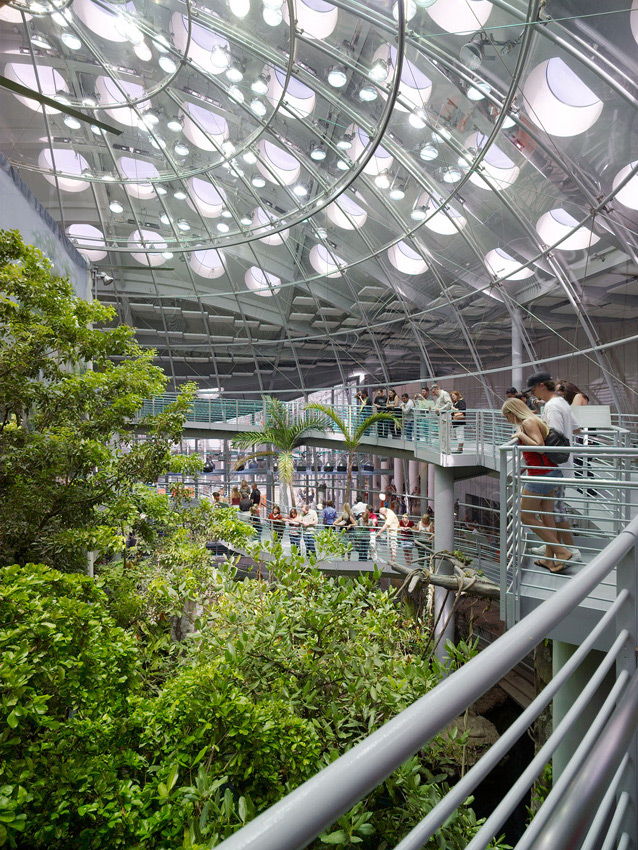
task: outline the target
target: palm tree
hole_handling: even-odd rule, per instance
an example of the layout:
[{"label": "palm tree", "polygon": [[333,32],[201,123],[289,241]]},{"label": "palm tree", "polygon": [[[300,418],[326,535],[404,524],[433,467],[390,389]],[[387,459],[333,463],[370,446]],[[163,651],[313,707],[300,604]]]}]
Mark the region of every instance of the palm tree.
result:
[{"label": "palm tree", "polygon": [[354,460],[354,455],[363,437],[370,428],[380,421],[390,420],[400,424],[399,420],[393,414],[377,412],[370,415],[363,420],[359,421],[360,414],[357,413],[355,408],[350,408],[355,412],[353,416],[348,416],[347,420],[342,418],[331,406],[320,403],[312,403],[307,405],[306,409],[320,412],[334,423],[342,434],[344,439],[344,447],[348,454],[346,488],[346,501],[349,501],[352,485],[352,472]]},{"label": "palm tree", "polygon": [[256,457],[277,456],[279,478],[281,483],[288,488],[292,507],[295,503],[293,485],[294,468],[293,451],[304,442],[308,432],[319,429],[323,430],[326,424],[323,417],[309,416],[306,412],[296,417],[293,411],[278,399],[265,395],[266,421],[262,431],[248,431],[238,434],[232,441],[233,446],[240,449],[248,449],[263,445],[271,448],[254,451],[238,460],[235,468]]}]

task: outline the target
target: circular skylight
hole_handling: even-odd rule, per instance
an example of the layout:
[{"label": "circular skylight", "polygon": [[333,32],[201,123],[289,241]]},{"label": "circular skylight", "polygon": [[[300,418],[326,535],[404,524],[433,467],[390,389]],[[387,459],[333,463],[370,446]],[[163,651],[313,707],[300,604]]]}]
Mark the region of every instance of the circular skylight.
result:
[{"label": "circular skylight", "polygon": [[[144,89],[141,85],[131,82],[120,80],[116,81],[106,76],[99,76],[96,81],[96,89],[100,103],[104,107],[108,105],[113,107],[104,109],[105,113],[119,123],[126,126],[133,127],[138,126],[140,119],[140,113],[150,106],[149,101],[142,101],[134,107],[125,106],[129,100],[138,100],[146,95]],[[123,104],[120,106],[113,106],[113,104]]]},{"label": "circular skylight", "polygon": [[[252,226],[256,233],[267,231],[272,222],[276,220],[276,216],[260,207],[253,211],[252,218]],[[280,245],[289,238],[289,230],[286,229],[279,232],[263,236],[260,241],[268,245],[275,246]]]},{"label": "circular skylight", "polygon": [[216,218],[220,216],[226,199],[225,193],[222,189],[216,188],[213,184],[206,180],[198,177],[194,177],[189,180],[190,194],[188,201],[189,205],[197,210],[200,214],[206,218]]},{"label": "circular skylight", "polygon": [[[504,190],[513,185],[519,176],[520,170],[509,156],[493,142],[481,162],[482,171],[490,182],[483,179],[479,171],[473,172],[470,176],[469,180],[480,188],[488,190],[493,186],[496,190]],[[487,136],[479,132],[474,132],[466,139],[465,146],[469,152],[481,150],[487,142]]]},{"label": "circular skylight", "polygon": [[157,168],[153,164],[144,160],[128,157],[123,157],[119,159],[119,168],[123,176],[129,180],[137,182],[128,182],[124,184],[124,188],[131,197],[142,199],[149,199],[155,196],[155,192],[153,184],[145,181],[160,177]]},{"label": "circular skylight", "polygon": [[427,13],[438,26],[449,33],[462,34],[472,34],[482,28],[486,23],[491,13],[493,6],[488,0],[437,0],[433,4],[427,7]]},{"label": "circular skylight", "polygon": [[[634,175],[629,180],[624,187],[617,192],[615,196],[616,200],[622,205],[631,209],[638,210],[638,176]],[[621,184],[638,165],[638,161],[634,161],[620,170],[614,179],[613,184],[614,191]]]},{"label": "circular skylight", "polygon": [[[48,182],[66,192],[74,193],[83,191],[89,187],[89,181],[74,178],[80,178],[88,169],[88,161],[82,156],[71,149],[46,148],[39,154],[38,163],[41,169],[45,170],[44,177]],[[55,170],[55,174],[45,172],[50,170]]]},{"label": "circular skylight", "polygon": [[[191,39],[188,53],[188,57],[205,72],[215,75],[224,74],[230,63],[230,46],[228,41],[222,36],[212,31],[199,23],[191,22]],[[188,23],[186,17],[176,11],[171,18],[171,30],[173,34],[175,47],[183,54],[186,50],[188,39]]]},{"label": "circular skylight", "polygon": [[[327,208],[326,213],[329,219],[337,226],[346,230],[355,230],[360,228],[365,224],[367,217],[367,211],[356,202],[353,198],[346,194],[342,194],[338,200],[330,204]],[[359,195],[357,197],[362,200]]]},{"label": "circular skylight", "polygon": [[[364,173],[376,176],[392,167],[394,160],[388,151],[379,145],[375,150],[373,155],[363,169]],[[347,152],[347,156],[353,161],[358,160],[372,142],[367,133],[360,128],[350,124],[347,133],[353,136],[352,146]]]},{"label": "circular skylight", "polygon": [[[561,208],[557,208],[544,213],[539,219],[536,225],[536,229],[544,244],[550,246],[563,237],[577,226],[578,221]],[[556,250],[582,250],[588,248],[599,241],[599,237],[586,227],[580,227],[556,246]]]},{"label": "circular skylight", "polygon": [[301,168],[299,161],[291,154],[267,140],[262,140],[259,144],[261,157],[257,164],[258,169],[266,179],[272,183],[279,183],[289,186],[295,183],[299,176]]},{"label": "circular skylight", "polygon": [[527,78],[523,90],[524,99],[523,104],[526,112],[534,123],[548,134],[561,137],[571,137],[586,131],[598,120],[603,108],[603,103],[595,94],[560,57],[554,57],[536,66]]},{"label": "circular skylight", "polygon": [[404,241],[401,241],[387,249],[388,258],[392,265],[400,272],[409,275],[419,275],[426,271],[427,267],[427,263],[420,254]]},{"label": "circular skylight", "polygon": [[312,89],[294,77],[289,78],[288,87],[284,89],[286,82],[286,72],[279,68],[264,68],[264,74],[270,77],[268,88],[268,97],[273,107],[277,104],[285,91],[285,100],[286,106],[281,107],[283,111],[298,117],[308,117],[313,113],[316,101],[316,94]]},{"label": "circular skylight", "polygon": [[202,150],[207,151],[220,150],[222,143],[229,138],[228,124],[225,118],[213,111],[198,104],[185,103],[181,114],[183,118],[183,131],[185,136],[195,145]]},{"label": "circular skylight", "polygon": [[535,272],[528,267],[520,269],[521,263],[501,248],[497,248],[488,252],[485,256],[485,264],[489,271],[497,278],[507,280],[521,280],[532,276]]},{"label": "circular skylight", "polygon": [[[338,8],[323,0],[294,0],[293,4],[297,28],[307,37],[320,40],[328,38],[333,32],[336,26],[338,18]],[[289,24],[288,4],[284,2],[281,9],[284,21]]]},{"label": "circular skylight", "polygon": [[324,244],[315,244],[309,252],[309,260],[315,271],[324,276],[332,278],[340,277],[342,273],[340,266],[345,265],[344,260],[340,257],[333,253]]},{"label": "circular skylight", "polygon": [[[74,0],[72,7],[73,11],[80,19],[95,35],[113,42],[126,42],[128,39],[121,25],[121,20],[119,12],[122,6],[105,2],[96,3],[91,0]],[[133,4],[129,2],[123,7],[134,16],[135,12]]]},{"label": "circular skylight", "polygon": [[200,276],[208,279],[212,279],[220,277],[225,274],[224,257],[223,253],[213,249],[199,251],[194,251],[190,256],[188,262],[193,271]]},{"label": "circular skylight", "polygon": [[67,233],[78,249],[90,262],[97,262],[103,259],[107,256],[107,250],[100,250],[105,244],[104,236],[101,230],[89,224],[79,223],[71,225],[67,229]]},{"label": "circular skylight", "polygon": [[273,274],[266,272],[257,266],[252,266],[247,271],[245,275],[245,283],[248,289],[255,294],[265,297],[276,295],[281,290],[281,279]]},{"label": "circular skylight", "polygon": [[[167,249],[167,244],[159,233],[149,230],[143,229],[141,230],[135,230],[130,236],[128,242],[129,249],[131,252],[131,257],[141,264],[150,267],[158,267],[165,263],[165,259],[161,253]],[[140,249],[153,249],[154,253],[136,253],[135,248]]]},{"label": "circular skylight", "polygon": [[[48,66],[40,65],[35,66],[31,64],[10,62],[5,65],[4,74],[9,80],[36,91],[40,91],[48,97],[55,98],[56,94],[68,93],[69,89],[64,77],[56,70]],[[49,106],[42,107],[36,100],[13,93],[19,101],[30,109],[37,111],[45,110],[48,115],[59,114],[59,110]]]},{"label": "circular skylight", "polygon": [[443,209],[438,209],[444,200],[439,196],[433,196],[426,192],[421,195],[417,203],[417,207],[421,207],[425,209],[425,215],[430,217],[425,222],[425,226],[432,231],[441,235],[455,235],[467,224],[466,219],[450,205],[445,205]]}]

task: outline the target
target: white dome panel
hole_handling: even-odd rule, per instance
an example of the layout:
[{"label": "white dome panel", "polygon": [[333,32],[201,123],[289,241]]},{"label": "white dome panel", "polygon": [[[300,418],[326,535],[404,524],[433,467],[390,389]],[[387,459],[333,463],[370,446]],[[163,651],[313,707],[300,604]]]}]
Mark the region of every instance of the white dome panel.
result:
[{"label": "white dome panel", "polygon": [[116,106],[104,110],[107,115],[117,122],[125,126],[134,127],[139,125],[139,114],[150,107],[150,101],[142,101],[134,107],[126,106],[128,99],[137,100],[145,95],[145,90],[141,85],[121,80],[115,81],[111,78],[106,76],[99,76],[95,83],[99,101],[105,104],[121,103],[122,107]]},{"label": "white dome panel", "polygon": [[[252,226],[255,233],[263,232],[267,232],[270,224],[276,220],[276,216],[270,213],[262,207],[257,207],[252,214]],[[277,233],[273,233],[263,236],[259,241],[271,246],[277,246],[282,244],[289,238],[289,229],[285,229]]]},{"label": "white dome panel", "polygon": [[185,103],[181,113],[183,120],[183,132],[187,139],[200,149],[206,151],[219,150],[222,144],[229,137],[229,130],[227,122],[223,117],[208,109],[192,103]]},{"label": "white dome panel", "polygon": [[[291,75],[283,100],[292,108],[281,107],[281,111],[293,116],[307,117],[311,115],[314,110],[316,101],[316,92]],[[287,74],[281,68],[265,68],[264,73],[270,77],[268,88],[268,98],[273,107],[278,102],[283,92]]]},{"label": "white dome panel", "polygon": [[447,32],[458,34],[473,34],[482,28],[488,20],[492,10],[492,3],[487,0],[436,0],[431,6],[427,7],[427,13],[437,25]]},{"label": "white dome panel", "polygon": [[342,276],[341,266],[345,265],[344,260],[340,257],[333,253],[323,244],[315,244],[309,253],[309,260],[314,270],[320,274],[330,278],[334,278]]},{"label": "white dome panel", "polygon": [[[363,170],[367,174],[375,176],[391,168],[395,159],[380,145],[379,145]],[[348,127],[347,133],[353,136],[352,146],[347,152],[347,156],[355,163],[362,155],[371,142],[370,137],[360,128],[353,124]]]},{"label": "white dome panel", "polygon": [[433,211],[440,207],[443,199],[439,197],[432,196],[428,192],[424,192],[420,197],[417,203],[417,207],[423,207],[431,218],[424,222],[425,226],[432,231],[441,235],[455,235],[465,226],[467,222],[464,216],[453,208],[451,205],[447,204],[432,215]]},{"label": "white dome panel", "polygon": [[265,297],[269,297],[277,294],[281,288],[281,278],[269,273],[265,272],[260,268],[256,266],[252,266],[247,271],[245,275],[245,283],[248,289],[255,294]]},{"label": "white dome panel", "polygon": [[[368,215],[365,209],[358,204],[353,198],[344,193],[335,201],[326,208],[327,217],[337,226],[346,230],[353,230],[361,228],[365,223]],[[363,200],[358,193],[354,193],[359,200]]]},{"label": "white dome panel", "polygon": [[387,253],[389,261],[399,272],[409,275],[419,275],[426,271],[428,267],[427,263],[420,254],[404,241],[400,241],[389,248]]},{"label": "white dome panel", "polygon": [[[36,91],[41,90],[44,95],[53,98],[59,93],[69,91],[68,84],[58,71],[48,66],[39,65],[35,67],[31,64],[19,63],[6,63],[3,74],[12,81]],[[59,114],[60,110],[50,106],[41,106],[36,100],[17,94],[13,94],[19,101],[30,109],[36,111],[46,111],[48,115]]]},{"label": "white dome panel", "polygon": [[79,252],[91,262],[97,262],[103,259],[107,256],[107,250],[100,250],[105,244],[104,234],[97,228],[89,224],[81,223],[71,225],[67,229],[67,234],[77,247]]},{"label": "white dome panel", "polygon": [[224,254],[214,249],[192,252],[189,258],[189,264],[193,271],[200,276],[208,279],[212,279],[220,277],[225,273],[224,259]]},{"label": "white dome panel", "polygon": [[[520,168],[493,142],[479,165],[496,190],[505,190],[514,184],[520,173]],[[473,133],[466,139],[465,148],[479,151],[485,146],[488,137],[478,131]],[[470,174],[470,181],[480,188],[488,190],[491,188],[486,181],[481,178],[481,171]]]},{"label": "white dome panel", "polygon": [[[577,226],[579,222],[561,208],[557,208],[547,212],[540,217],[536,225],[536,230],[545,245],[552,247],[556,241],[563,237]],[[556,250],[584,250],[599,241],[599,237],[589,229],[583,226],[578,229],[556,246]]]},{"label": "white dome panel", "polygon": [[[338,18],[338,8],[323,0],[293,0],[298,32],[303,31],[305,37],[321,40],[329,37],[335,29]],[[288,11],[288,4],[284,2],[281,10],[286,26],[290,23]]]},{"label": "white dome panel", "polygon": [[72,10],[91,31],[100,37],[113,42],[126,42],[127,38],[123,30],[120,16],[116,7],[112,7],[106,2],[98,4],[90,0],[73,0]]},{"label": "white dome panel", "polygon": [[[131,253],[131,257],[144,266],[157,267],[162,265],[166,259],[160,254],[167,249],[167,244],[160,234],[153,231],[142,229],[141,231],[137,230],[130,234],[128,242],[128,246]],[[152,248],[158,252],[149,254],[135,252],[135,248]]]},{"label": "white dome panel", "polygon": [[159,177],[159,173],[154,165],[144,160],[128,157],[121,157],[118,162],[119,168],[123,176],[128,179],[137,182],[128,182],[124,184],[125,191],[132,197],[140,199],[149,199],[155,196],[155,192],[153,184],[145,181],[151,179],[155,179]]},{"label": "white dome panel", "polygon": [[[618,191],[615,197],[618,202],[624,206],[630,209],[638,210],[638,176],[634,175],[626,184],[623,188]],[[614,179],[613,184],[614,191],[618,187],[638,165],[638,161],[634,161],[620,170]]]},{"label": "white dome panel", "polygon": [[598,120],[603,108],[603,103],[568,66],[560,57],[554,57],[535,67],[526,79],[523,90],[525,110],[532,121],[549,135],[564,137],[570,137],[585,132]]},{"label": "white dome panel", "polygon": [[270,182],[276,184],[280,182],[284,185],[291,185],[297,181],[301,168],[299,161],[291,154],[263,138],[259,143],[260,157],[257,166],[262,175]]},{"label": "white dome panel", "polygon": [[485,263],[488,270],[496,277],[506,280],[521,280],[533,276],[534,271],[528,267],[520,269],[521,263],[499,247],[488,252],[485,256]]},{"label": "white dome panel", "polygon": [[45,179],[54,186],[58,184],[61,190],[73,193],[81,192],[89,187],[89,182],[85,180],[75,179],[71,176],[64,175],[76,175],[80,177],[84,171],[88,169],[88,163],[84,157],[72,150],[66,149],[52,149],[46,148],[41,151],[38,158],[38,166],[43,169],[55,169],[58,173],[57,175],[44,173]]},{"label": "white dome panel", "polygon": [[218,218],[221,214],[226,198],[225,192],[221,188],[217,188],[207,180],[197,177],[189,178],[188,184],[190,189],[190,195],[187,202],[191,208],[197,210],[204,218]]},{"label": "white dome panel", "polygon": [[[191,40],[187,56],[204,71],[217,75],[225,72],[229,65],[231,56],[229,43],[225,38],[211,31],[201,24],[193,22],[191,28]],[[171,19],[171,30],[173,34],[175,47],[184,55],[188,39],[187,19],[179,12],[175,12]]]}]

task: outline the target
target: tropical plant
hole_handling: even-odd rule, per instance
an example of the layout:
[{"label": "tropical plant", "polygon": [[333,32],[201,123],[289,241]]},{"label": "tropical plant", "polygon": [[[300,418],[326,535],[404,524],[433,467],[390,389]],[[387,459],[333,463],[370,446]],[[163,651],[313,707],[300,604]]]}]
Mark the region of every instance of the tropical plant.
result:
[{"label": "tropical plant", "polygon": [[325,420],[322,416],[310,415],[304,412],[297,415],[279,399],[265,395],[266,422],[262,431],[248,431],[238,434],[233,440],[233,446],[242,450],[262,446],[270,446],[271,448],[254,451],[236,461],[236,469],[251,459],[274,455],[277,459],[279,480],[288,490],[292,507],[295,503],[293,486],[294,464],[293,454],[295,449],[304,443],[310,431],[325,429]]},{"label": "tropical plant", "polygon": [[369,415],[365,419],[361,419],[362,414],[355,413],[346,419],[342,418],[332,406],[316,402],[307,405],[306,409],[320,412],[334,423],[344,438],[343,444],[347,454],[346,501],[349,501],[352,487],[352,476],[354,456],[360,443],[370,428],[382,421],[392,421],[400,425],[399,420],[392,414],[379,412]]},{"label": "tropical plant", "polygon": [[[191,384],[170,407],[157,416],[137,416],[145,400],[164,391],[167,379],[161,369],[153,365],[154,351],[142,349],[134,338],[134,330],[124,325],[103,328],[116,317],[112,308],[77,298],[69,281],[54,275],[51,264],[38,249],[25,245],[17,231],[0,231],[0,564],[43,562],[66,571],[87,569],[87,552],[109,553],[121,549],[129,514],[133,511],[132,494],[140,481],[154,481],[168,470],[189,471],[194,463],[172,455],[171,448],[181,437],[184,418],[195,389]],[[136,429],[147,432],[143,441],[137,441]]]}]

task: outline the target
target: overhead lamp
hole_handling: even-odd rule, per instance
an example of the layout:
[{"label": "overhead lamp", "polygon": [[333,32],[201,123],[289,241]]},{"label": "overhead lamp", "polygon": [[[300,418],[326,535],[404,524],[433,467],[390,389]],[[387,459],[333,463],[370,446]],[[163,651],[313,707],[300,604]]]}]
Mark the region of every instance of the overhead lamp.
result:
[{"label": "overhead lamp", "polygon": [[364,85],[359,92],[359,97],[361,101],[367,102],[371,102],[377,99],[378,95],[378,92],[375,86],[371,85]]},{"label": "overhead lamp", "polygon": [[415,221],[424,221],[427,216],[427,212],[425,206],[419,206],[412,210],[410,214],[410,218]]},{"label": "overhead lamp", "polygon": [[219,222],[217,225],[217,230],[222,233],[226,233],[230,231],[229,225],[224,222]]},{"label": "overhead lamp", "polygon": [[160,215],[160,222],[166,226],[170,225],[170,219],[166,213]]},{"label": "overhead lamp", "polygon": [[185,200],[187,196],[185,192],[182,190],[176,190],[173,195],[174,199],[179,200]]},{"label": "overhead lamp", "polygon": [[225,140],[221,145],[221,149],[225,157],[231,157],[235,152],[236,148],[234,144],[229,140]]},{"label": "overhead lamp", "polygon": [[111,211],[117,214],[122,213],[124,208],[122,204],[118,200],[114,200],[110,202],[109,207]]},{"label": "overhead lamp", "polygon": [[96,125],[91,125],[90,128],[93,133],[98,136],[100,136],[104,135],[104,130]]},{"label": "overhead lamp", "polygon": [[[412,0],[408,0],[408,2],[404,4],[405,10],[405,19],[408,21],[412,19],[416,13],[417,9],[416,3]],[[398,21],[399,17],[398,8],[398,2],[395,2],[392,11],[392,15],[395,21]]]},{"label": "overhead lamp", "polygon": [[167,145],[166,141],[160,137],[154,137],[156,138],[151,137],[149,140],[153,148],[160,149],[166,149]]},{"label": "overhead lamp", "polygon": [[56,12],[51,15],[52,20],[59,26],[64,27],[68,27],[68,21],[65,16],[62,12]]},{"label": "overhead lamp", "polygon": [[503,120],[502,125],[502,129],[509,129],[515,126],[516,124],[515,120],[509,115],[506,115]]},{"label": "overhead lamp", "polygon": [[177,70],[177,65],[173,59],[169,55],[163,54],[158,60],[160,68],[167,74],[172,74]]},{"label": "overhead lamp", "polygon": [[159,123],[159,116],[155,110],[151,110],[144,115],[141,119],[142,124],[149,128],[153,127]]},{"label": "overhead lamp", "polygon": [[337,148],[346,151],[352,148],[353,141],[353,137],[351,134],[347,134],[342,139],[337,142]]},{"label": "overhead lamp", "polygon": [[396,186],[391,189],[389,193],[389,197],[391,200],[398,201],[403,200],[405,196],[405,192],[403,188],[399,186]]},{"label": "overhead lamp", "polygon": [[462,46],[459,52],[459,58],[463,65],[469,70],[475,71],[480,67],[483,61],[484,57],[485,44],[489,43],[479,31],[472,36],[471,40]]},{"label": "overhead lamp", "polygon": [[166,252],[162,252],[161,256],[165,259],[169,260],[173,258],[174,256],[173,252],[168,251],[164,251]]},{"label": "overhead lamp", "polygon": [[372,65],[368,73],[369,78],[376,82],[384,82],[387,78],[389,71],[387,62],[379,57]]},{"label": "overhead lamp", "polygon": [[337,65],[330,68],[327,76],[328,84],[335,88],[341,88],[347,84],[347,75],[345,67],[342,65]]},{"label": "overhead lamp", "polygon": [[442,143],[445,139],[449,140],[452,138],[452,134],[445,128],[440,128],[436,131],[432,132],[431,139],[436,143]]},{"label": "overhead lamp", "polygon": [[268,92],[268,78],[262,74],[257,77],[251,84],[251,91],[255,94],[262,96],[266,95]]},{"label": "overhead lamp", "polygon": [[139,44],[143,39],[143,34],[133,21],[128,18],[121,15],[116,16],[115,28],[118,33],[133,44]]},{"label": "overhead lamp", "polygon": [[240,224],[243,226],[247,227],[251,225],[252,224],[252,220],[250,216],[245,215],[240,218]]},{"label": "overhead lamp", "polygon": [[265,9],[276,10],[280,10],[283,4],[283,0],[263,0],[263,5]]},{"label": "overhead lamp", "polygon": [[177,133],[182,131],[183,127],[182,121],[177,117],[175,117],[170,119],[167,123],[167,128],[171,131]]},{"label": "overhead lamp", "polygon": [[173,149],[175,153],[179,156],[187,156],[190,151],[189,147],[183,142],[179,141],[174,144]]},{"label": "overhead lamp", "polygon": [[408,119],[409,123],[413,128],[418,129],[422,129],[427,126],[426,115],[423,109],[416,109],[411,112]]},{"label": "overhead lamp", "polygon": [[278,9],[273,9],[265,7],[263,10],[263,18],[265,23],[271,27],[275,27],[279,25],[283,20],[283,15],[280,8]]},{"label": "overhead lamp", "polygon": [[391,181],[387,171],[383,171],[375,177],[375,184],[378,188],[383,189],[387,189],[391,186]]},{"label": "overhead lamp", "polygon": [[221,216],[224,218],[232,218],[232,214],[230,210],[226,208],[223,208],[221,212]]},{"label": "overhead lamp", "polygon": [[63,44],[71,50],[79,50],[83,44],[80,39],[75,33],[69,32],[64,32],[61,36],[61,40]]},{"label": "overhead lamp", "polygon": [[421,149],[419,153],[420,158],[425,161],[431,161],[437,158],[439,154],[439,151],[436,145],[432,143],[426,143]]},{"label": "overhead lamp", "polygon": [[141,61],[146,62],[150,61],[153,56],[152,51],[146,42],[142,41],[134,46],[134,51],[136,55]]},{"label": "overhead lamp", "polygon": [[155,189],[157,194],[161,196],[163,196],[167,194],[167,189],[164,187],[160,185],[156,185]]},{"label": "overhead lamp", "polygon": [[344,160],[339,159],[337,162],[337,168],[340,170],[344,171],[348,170],[350,166],[349,163]]},{"label": "overhead lamp", "polygon": [[452,184],[458,182],[462,178],[463,174],[460,168],[454,166],[450,166],[443,171],[442,178],[445,183]]},{"label": "overhead lamp", "polygon": [[250,0],[229,0],[229,8],[232,14],[236,17],[242,19],[246,17],[250,10]]},{"label": "overhead lamp", "polygon": [[298,184],[293,187],[293,192],[296,196],[300,197],[304,197],[308,195],[308,187],[303,184]]},{"label": "overhead lamp", "polygon": [[230,63],[230,56],[228,51],[221,43],[216,43],[212,48],[210,54],[210,61],[214,68],[221,70],[225,70]]},{"label": "overhead lamp", "polygon": [[75,130],[81,128],[81,122],[77,119],[70,115],[65,115],[64,120],[64,124],[68,127]]},{"label": "overhead lamp", "polygon": [[225,74],[228,80],[233,83],[238,83],[242,81],[244,77],[244,69],[241,63],[237,61],[233,61],[226,70]]},{"label": "overhead lamp", "polygon": [[51,50],[52,48],[50,44],[45,37],[37,33],[35,33],[30,36],[30,41],[31,45],[40,49],[47,50]]},{"label": "overhead lamp", "polygon": [[170,46],[167,40],[163,35],[159,35],[153,39],[156,49],[161,53],[167,53],[170,47]]},{"label": "overhead lamp", "polygon": [[254,187],[259,188],[263,188],[266,183],[264,177],[259,174],[255,173],[251,178],[251,182]]},{"label": "overhead lamp", "polygon": [[310,152],[310,157],[315,161],[323,161],[327,155],[326,151],[323,147],[317,146],[312,146]]},{"label": "overhead lamp", "polygon": [[259,117],[262,117],[266,114],[267,110],[266,104],[258,98],[253,98],[250,103],[250,108],[253,113]]},{"label": "overhead lamp", "polygon": [[236,84],[234,84],[229,87],[228,92],[228,96],[233,100],[238,103],[243,103],[245,98],[243,93]]},{"label": "overhead lamp", "polygon": [[473,101],[478,101],[484,99],[485,95],[491,93],[491,86],[485,82],[479,82],[469,87],[467,91],[467,97]]},{"label": "overhead lamp", "polygon": [[185,232],[190,230],[191,226],[189,222],[185,219],[181,219],[177,221],[177,226],[180,230]]},{"label": "overhead lamp", "polygon": [[317,227],[315,231],[318,238],[323,240],[327,239],[328,234],[326,229],[322,227]]},{"label": "overhead lamp", "polygon": [[244,161],[248,164],[253,165],[256,163],[258,159],[255,153],[250,150],[248,150],[243,153],[242,157]]}]

